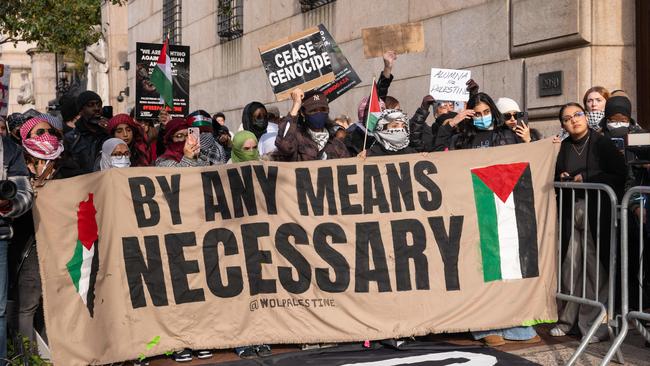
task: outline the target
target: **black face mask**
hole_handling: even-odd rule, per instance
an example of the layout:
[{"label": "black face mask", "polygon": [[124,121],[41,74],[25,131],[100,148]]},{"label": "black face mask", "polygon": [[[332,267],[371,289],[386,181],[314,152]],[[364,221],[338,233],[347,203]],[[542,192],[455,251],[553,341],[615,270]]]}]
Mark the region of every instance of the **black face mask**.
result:
[{"label": "black face mask", "polygon": [[610,136],[616,138],[624,138],[629,132],[629,127],[617,127],[619,128],[609,129],[608,129]]},{"label": "black face mask", "polygon": [[252,122],[252,128],[258,131],[263,131],[267,129],[268,124],[268,120],[264,118],[257,118],[259,119],[254,119]]}]

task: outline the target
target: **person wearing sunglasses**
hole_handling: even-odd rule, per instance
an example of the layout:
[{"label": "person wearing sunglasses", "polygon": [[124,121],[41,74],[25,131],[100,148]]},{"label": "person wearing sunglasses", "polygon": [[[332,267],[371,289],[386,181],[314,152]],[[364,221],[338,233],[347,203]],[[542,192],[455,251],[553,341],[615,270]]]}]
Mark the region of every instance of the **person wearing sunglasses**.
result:
[{"label": "person wearing sunglasses", "polygon": [[[9,323],[12,329],[33,342],[35,337],[34,328],[34,318],[38,309],[42,293],[35,237],[35,230],[31,210],[15,220],[13,225],[15,234],[11,242],[10,253],[16,268],[12,273],[11,286],[9,292],[16,298],[17,321]],[[66,161],[62,157],[64,149],[60,130],[52,126],[53,122],[46,116],[41,115],[29,119],[20,127],[19,131],[22,143],[25,164],[30,174],[29,181],[34,192],[51,180],[66,177],[61,168]],[[34,199],[38,196],[34,193]]]},{"label": "person wearing sunglasses", "polygon": [[526,114],[521,111],[517,102],[509,98],[503,97],[496,100],[496,105],[504,120],[505,125],[509,127],[525,143],[541,139],[541,135],[537,130],[529,128],[528,124],[525,121]]},{"label": "person wearing sunglasses", "polygon": [[[598,292],[598,300],[604,304],[608,303],[608,280],[607,276],[610,257],[610,204],[608,199],[602,199],[600,211],[592,203],[598,201],[598,192],[591,191],[586,198],[585,193],[576,191],[575,204],[569,193],[565,193],[561,212],[574,214],[563,215],[561,225],[562,274],[561,283],[563,289],[574,288],[574,294],[586,293],[587,299],[595,299]],[[561,107],[558,116],[561,126],[568,133],[568,137],[562,141],[556,163],[555,179],[559,181],[574,182],[599,183],[609,185],[620,198],[623,193],[627,172],[625,160],[612,141],[589,127],[585,110],[579,103],[568,103]],[[553,336],[564,336],[575,328],[584,336],[598,317],[599,310],[595,307],[563,302],[558,302],[558,324],[549,332]],[[607,327],[601,326],[589,342],[594,343],[608,339]],[[586,262],[586,285],[583,289],[583,257]],[[599,240],[601,249],[597,255],[596,244]],[[581,249],[586,240],[586,250]],[[589,225],[584,225],[585,216]]]}]

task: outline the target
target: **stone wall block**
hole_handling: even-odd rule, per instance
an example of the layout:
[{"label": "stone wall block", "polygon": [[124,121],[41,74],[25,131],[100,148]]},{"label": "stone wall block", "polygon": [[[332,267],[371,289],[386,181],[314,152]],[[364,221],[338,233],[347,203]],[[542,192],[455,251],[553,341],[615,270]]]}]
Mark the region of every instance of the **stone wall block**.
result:
[{"label": "stone wall block", "polygon": [[501,61],[509,59],[508,23],[506,20],[508,15],[507,8],[507,0],[498,0],[474,7],[465,9],[442,16],[442,67],[454,69],[464,68],[468,66],[478,65]]},{"label": "stone wall block", "polygon": [[410,22],[446,14],[462,9],[486,3],[489,0],[465,0],[461,1],[457,0],[437,0],[433,1],[429,0],[410,0],[408,9]]},{"label": "stone wall block", "polygon": [[533,0],[513,0],[511,13],[511,52],[513,56],[521,56],[550,50],[577,46],[589,43],[592,38],[591,0],[547,0],[543,1]]},{"label": "stone wall block", "polygon": [[[551,118],[556,117],[559,106],[569,102],[580,102],[584,92],[591,86],[591,53],[587,47],[573,50],[533,57],[526,59],[526,89],[527,107],[531,118]],[[540,97],[538,89],[538,74],[562,70],[563,86],[562,95],[545,97]]]}]

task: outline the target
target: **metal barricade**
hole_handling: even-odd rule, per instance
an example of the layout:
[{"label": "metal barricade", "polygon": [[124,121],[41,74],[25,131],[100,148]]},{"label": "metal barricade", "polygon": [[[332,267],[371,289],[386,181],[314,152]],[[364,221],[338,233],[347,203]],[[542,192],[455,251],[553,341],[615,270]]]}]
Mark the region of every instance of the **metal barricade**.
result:
[{"label": "metal barricade", "polygon": [[650,321],[650,313],[643,312],[643,285],[644,281],[643,262],[644,242],[643,238],[644,222],[644,212],[640,209],[639,218],[639,272],[632,275],[638,276],[639,292],[638,309],[630,311],[628,274],[629,270],[628,254],[629,246],[629,226],[628,211],[632,197],[636,194],[650,194],[650,187],[646,186],[634,187],[627,191],[622,200],[621,207],[621,281],[622,291],[621,308],[622,322],[620,332],[613,342],[601,365],[606,365],[613,357],[616,352],[620,352],[620,347],[628,333],[630,321],[634,324],[636,328],[649,343],[650,341],[650,332],[641,324],[640,320]]},{"label": "metal barricade", "polygon": [[[558,300],[594,307],[600,309],[597,317],[587,332],[583,337],[578,347],[566,365],[574,365],[579,357],[583,353],[590,341],[607,316],[607,325],[610,338],[614,338],[614,329],[617,325],[615,314],[615,302],[617,243],[617,200],[615,192],[608,185],[592,183],[562,182],[555,182],[554,186],[558,189],[559,209],[558,216],[559,220],[558,255],[558,290],[556,296]],[[574,276],[575,252],[569,243],[567,256],[571,255],[569,279],[570,284],[569,288],[562,288],[562,265],[564,261],[562,254],[562,235],[565,215],[571,215],[570,223],[571,227],[570,242],[574,242],[576,206],[577,200],[576,192],[582,192],[584,202],[582,227],[583,227],[582,243],[577,245],[581,245],[582,251],[582,262],[580,266],[582,277],[582,291],[575,291]],[[610,203],[610,249],[607,293],[608,297],[606,304],[599,301],[600,277],[601,224],[596,225],[593,229],[589,224],[589,215],[590,205],[596,205],[596,222],[600,223],[603,198]],[[595,268],[588,268],[587,257],[587,246],[590,230],[596,230],[595,240],[596,258]],[[588,271],[596,271],[595,295],[586,293]],[[570,212],[563,212],[564,204],[567,199],[571,200]],[[589,192],[597,192],[596,202],[590,202]],[[623,357],[619,350],[615,350],[618,360],[622,363]]]}]

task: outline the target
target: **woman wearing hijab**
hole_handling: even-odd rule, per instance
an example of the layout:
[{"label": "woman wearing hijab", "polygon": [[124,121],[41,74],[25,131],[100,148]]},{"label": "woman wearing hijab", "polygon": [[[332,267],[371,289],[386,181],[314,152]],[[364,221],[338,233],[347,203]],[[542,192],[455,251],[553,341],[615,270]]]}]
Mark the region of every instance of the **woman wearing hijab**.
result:
[{"label": "woman wearing hijab", "polygon": [[210,164],[205,160],[197,158],[200,151],[200,144],[194,136],[188,136],[188,124],[186,120],[182,118],[176,118],[168,122],[165,129],[164,141],[165,145],[165,153],[158,158],[156,162],[156,167],[184,167],[207,166]]},{"label": "woman wearing hijab", "polygon": [[136,122],[128,114],[117,114],[109,120],[107,129],[112,137],[122,139],[128,146],[130,153],[131,166],[136,167],[151,166],[151,154],[144,131],[141,125]]},{"label": "woman wearing hijab", "polygon": [[248,131],[239,131],[234,136],[232,142],[232,147],[230,163],[234,163],[260,160],[260,157],[258,149],[258,140],[252,132]]},{"label": "woman wearing hijab", "polygon": [[102,171],[112,168],[126,168],[131,166],[130,158],[131,154],[128,146],[125,141],[119,138],[110,138],[103,143],[101,152],[100,169]]},{"label": "woman wearing hijab", "polygon": [[258,140],[265,133],[267,129],[268,123],[268,114],[266,108],[262,103],[254,101],[246,105],[242,113],[242,126],[243,130],[249,131],[253,133]]}]

